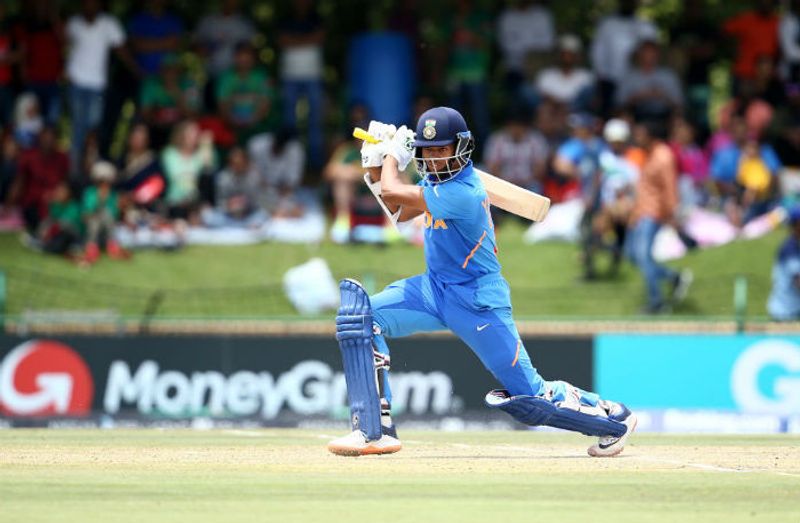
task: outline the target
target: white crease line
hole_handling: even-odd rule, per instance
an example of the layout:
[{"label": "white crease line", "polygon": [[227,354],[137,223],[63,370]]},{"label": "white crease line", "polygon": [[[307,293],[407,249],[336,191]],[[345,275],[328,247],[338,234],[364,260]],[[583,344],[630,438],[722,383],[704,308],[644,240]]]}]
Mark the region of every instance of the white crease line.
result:
[{"label": "white crease line", "polygon": [[697,463],[645,456],[631,456],[644,461],[677,465],[687,467],[718,472],[735,473],[764,473],[773,474],[791,477],[800,477],[800,474],[789,473],[787,472],[764,469],[759,469],[745,468],[739,469],[724,467],[701,463]]},{"label": "white crease line", "polygon": [[256,431],[248,430],[234,429],[224,430],[224,433],[237,436],[250,437],[269,437],[266,433]]}]

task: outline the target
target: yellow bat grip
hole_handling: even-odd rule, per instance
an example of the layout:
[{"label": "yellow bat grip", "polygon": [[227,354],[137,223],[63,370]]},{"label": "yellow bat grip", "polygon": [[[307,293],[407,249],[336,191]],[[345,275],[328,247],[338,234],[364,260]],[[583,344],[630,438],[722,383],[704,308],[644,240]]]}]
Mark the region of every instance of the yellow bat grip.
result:
[{"label": "yellow bat grip", "polygon": [[357,126],[353,131],[353,137],[360,139],[369,143],[375,144],[380,142],[376,138],[371,135],[365,130]]}]

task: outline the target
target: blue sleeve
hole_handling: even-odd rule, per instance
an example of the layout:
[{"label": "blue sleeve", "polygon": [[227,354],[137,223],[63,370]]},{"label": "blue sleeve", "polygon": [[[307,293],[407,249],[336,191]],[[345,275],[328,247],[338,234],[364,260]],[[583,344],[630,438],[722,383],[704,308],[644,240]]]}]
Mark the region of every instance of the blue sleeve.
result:
[{"label": "blue sleeve", "polygon": [[570,139],[560,146],[557,151],[557,155],[565,158],[574,164],[578,164],[583,152],[582,144],[578,140]]},{"label": "blue sleeve", "polygon": [[763,145],[761,148],[761,154],[762,158],[769,170],[772,175],[775,176],[779,173],[777,172],[783,167],[775,151],[771,145]]},{"label": "blue sleeve", "polygon": [[474,215],[480,205],[475,193],[468,185],[451,182],[447,183],[424,186],[423,191],[423,196],[428,209],[434,219],[467,219]]},{"label": "blue sleeve", "polygon": [[710,173],[712,178],[717,181],[730,182],[735,180],[736,176],[736,165],[737,163],[734,152],[730,149],[725,149],[718,151],[712,156],[710,168]]}]

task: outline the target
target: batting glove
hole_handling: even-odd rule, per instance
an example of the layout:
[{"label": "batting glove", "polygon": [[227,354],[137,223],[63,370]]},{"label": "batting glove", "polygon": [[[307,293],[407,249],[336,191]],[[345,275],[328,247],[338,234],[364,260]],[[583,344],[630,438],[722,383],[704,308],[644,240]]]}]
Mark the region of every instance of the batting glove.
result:
[{"label": "batting glove", "polygon": [[384,156],[385,156],[384,147],[385,149],[384,142],[374,144],[364,141],[361,148],[361,163],[363,168],[380,167],[382,166]]},{"label": "batting glove", "polygon": [[387,141],[392,139],[396,131],[396,127],[391,124],[387,124],[374,120],[370,122],[367,132],[373,137],[379,141]]},{"label": "batting glove", "polygon": [[385,154],[394,157],[398,163],[398,168],[402,171],[406,169],[412,158],[414,148],[413,143],[415,139],[415,132],[402,125],[395,133],[391,140],[386,142],[384,150]]}]

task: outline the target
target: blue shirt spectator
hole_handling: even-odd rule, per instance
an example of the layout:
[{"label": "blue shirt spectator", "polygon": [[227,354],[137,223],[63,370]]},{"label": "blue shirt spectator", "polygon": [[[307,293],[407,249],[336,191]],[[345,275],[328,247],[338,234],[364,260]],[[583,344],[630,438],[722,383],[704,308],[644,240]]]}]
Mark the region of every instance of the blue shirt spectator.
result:
[{"label": "blue shirt spectator", "polygon": [[573,130],[573,136],[560,145],[556,152],[554,164],[556,172],[563,176],[575,179],[579,181],[584,198],[592,200],[597,196],[596,192],[599,182],[599,160],[602,153],[607,150],[607,146],[603,140],[594,134],[594,128],[595,123],[593,117],[583,114],[575,114],[570,116],[569,123]]},{"label": "blue shirt spectator", "polygon": [[[710,173],[713,180],[724,183],[736,183],[742,149],[739,145],[732,144],[719,150],[712,156],[710,168]],[[781,163],[775,151],[770,144],[761,144],[759,147],[761,158],[764,162],[771,173],[775,175],[781,167]]]},{"label": "blue shirt spectator", "polygon": [[181,19],[174,15],[165,11],[163,0],[150,0],[145,10],[134,16],[129,23],[128,31],[133,47],[135,59],[142,70],[150,76],[158,73],[163,57],[167,54],[179,50],[180,39],[184,32],[184,27]]}]

